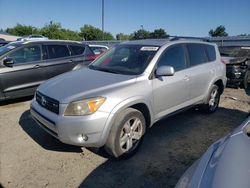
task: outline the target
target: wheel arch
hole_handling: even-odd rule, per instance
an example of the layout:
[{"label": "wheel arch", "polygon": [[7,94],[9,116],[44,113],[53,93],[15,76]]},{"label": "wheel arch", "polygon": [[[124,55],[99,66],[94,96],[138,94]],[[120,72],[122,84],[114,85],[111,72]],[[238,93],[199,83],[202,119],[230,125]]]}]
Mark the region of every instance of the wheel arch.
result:
[{"label": "wheel arch", "polygon": [[152,125],[153,120],[153,116],[152,109],[150,101],[140,96],[136,96],[136,97],[129,98],[120,103],[114,107],[110,114],[108,119],[103,130],[102,136],[101,139],[101,145],[104,145],[110,133],[111,127],[112,127],[115,120],[120,113],[124,110],[128,108],[133,108],[138,110],[144,115],[146,123],[146,126],[149,127]]},{"label": "wheel arch", "polygon": [[221,79],[217,80],[215,83],[214,81],[214,85],[216,85],[220,88],[219,89],[220,94],[222,94],[224,90],[224,85],[222,80]]}]

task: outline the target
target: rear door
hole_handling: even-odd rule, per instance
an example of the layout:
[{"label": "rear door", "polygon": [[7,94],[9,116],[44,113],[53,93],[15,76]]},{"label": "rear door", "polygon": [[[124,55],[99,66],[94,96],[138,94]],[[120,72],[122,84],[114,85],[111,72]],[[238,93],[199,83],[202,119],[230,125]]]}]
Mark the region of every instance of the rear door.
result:
[{"label": "rear door", "polygon": [[42,48],[43,48],[43,55],[44,59],[43,64],[43,69],[45,76],[46,74],[46,79],[48,79],[58,75],[69,71],[73,69],[76,64],[76,62],[74,62],[72,57],[71,57],[69,49],[67,45],[65,44],[44,44]]},{"label": "rear door", "polygon": [[35,45],[30,44],[19,48],[9,53],[0,60],[2,65],[5,58],[12,58],[14,62],[13,66],[9,67],[4,66],[1,69],[1,73],[0,77],[2,82],[3,92],[7,98],[12,97],[19,96],[32,95],[38,85],[43,82],[44,78],[41,69],[41,45]]},{"label": "rear door", "polygon": [[189,69],[188,67],[189,72],[188,74],[190,81],[190,100],[195,100],[199,101],[199,100],[203,99],[204,95],[206,92],[212,79],[215,75],[214,64],[216,58],[215,56],[215,52],[214,50],[214,54],[208,54],[209,52],[212,53],[213,51],[208,51],[209,46],[214,49],[215,48],[211,45],[202,44],[196,43],[188,43],[186,44],[189,63]]}]

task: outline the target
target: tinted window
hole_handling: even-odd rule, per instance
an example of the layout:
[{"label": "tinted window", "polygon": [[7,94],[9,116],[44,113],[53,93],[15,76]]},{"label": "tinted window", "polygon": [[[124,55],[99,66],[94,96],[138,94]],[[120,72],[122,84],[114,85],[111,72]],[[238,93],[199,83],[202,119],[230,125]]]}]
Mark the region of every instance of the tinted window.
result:
[{"label": "tinted window", "polygon": [[216,54],[214,46],[208,45],[206,45],[207,49],[207,52],[209,61],[215,61],[216,59]]},{"label": "tinted window", "polygon": [[8,56],[13,59],[15,64],[23,63],[34,62],[32,61],[37,61],[41,60],[41,51],[39,46],[28,46],[15,51]]},{"label": "tinted window", "polygon": [[208,61],[206,53],[206,45],[198,44],[187,44],[187,47],[189,55],[190,66],[193,66],[198,65],[204,63]]},{"label": "tinted window", "polygon": [[70,56],[69,51],[67,47],[68,46],[62,45],[48,45],[48,51],[50,60],[51,59],[65,57]]},{"label": "tinted window", "polygon": [[160,58],[160,60],[158,62],[158,67],[161,66],[170,66],[174,67],[175,71],[181,70],[185,68],[185,55],[183,47],[181,45],[178,45],[171,47],[166,50]]},{"label": "tinted window", "polygon": [[0,48],[0,56],[4,55],[4,54],[9,52],[14,49],[22,45],[22,43],[18,42],[17,43],[13,42],[8,44],[4,46],[2,46]]},{"label": "tinted window", "polygon": [[72,52],[72,55],[80,55],[84,53],[85,48],[82,46],[75,46],[71,45],[69,46]]}]

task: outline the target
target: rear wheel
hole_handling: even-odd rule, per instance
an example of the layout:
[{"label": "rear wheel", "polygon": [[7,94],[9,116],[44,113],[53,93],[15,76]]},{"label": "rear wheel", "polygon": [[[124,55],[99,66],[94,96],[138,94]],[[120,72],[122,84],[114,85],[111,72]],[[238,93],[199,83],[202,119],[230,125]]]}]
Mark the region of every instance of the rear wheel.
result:
[{"label": "rear wheel", "polygon": [[247,71],[244,77],[244,79],[241,84],[240,87],[244,89],[247,89],[250,83],[250,71]]},{"label": "rear wheel", "polygon": [[219,87],[217,85],[213,85],[210,91],[206,104],[205,103],[202,107],[203,111],[207,112],[208,113],[212,113],[216,111],[219,105],[220,97]]},{"label": "rear wheel", "polygon": [[141,112],[137,110],[132,108],[128,108],[118,116],[115,122],[112,127],[106,145],[105,143],[105,148],[108,153],[114,157],[125,158],[131,157],[134,153],[135,154],[139,147],[142,141],[146,128],[145,119]]}]

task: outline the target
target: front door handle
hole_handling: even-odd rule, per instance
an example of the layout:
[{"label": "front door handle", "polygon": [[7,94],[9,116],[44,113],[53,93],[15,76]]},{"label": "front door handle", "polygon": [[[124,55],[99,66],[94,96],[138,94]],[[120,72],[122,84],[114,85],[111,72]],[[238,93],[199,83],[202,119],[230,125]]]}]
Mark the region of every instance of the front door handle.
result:
[{"label": "front door handle", "polygon": [[39,65],[35,65],[34,68],[39,68],[41,66]]},{"label": "front door handle", "polygon": [[186,75],[185,74],[184,79],[185,81],[189,81],[191,79]]}]

